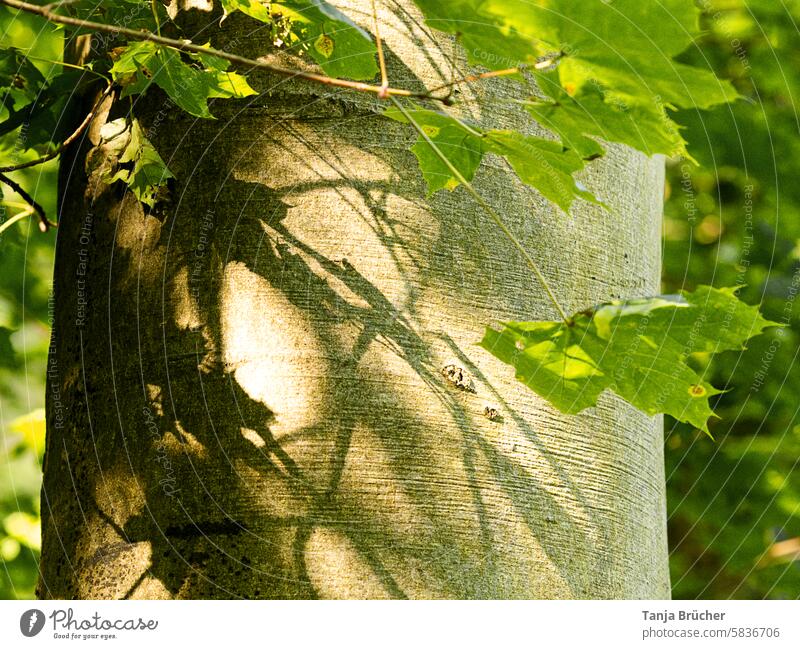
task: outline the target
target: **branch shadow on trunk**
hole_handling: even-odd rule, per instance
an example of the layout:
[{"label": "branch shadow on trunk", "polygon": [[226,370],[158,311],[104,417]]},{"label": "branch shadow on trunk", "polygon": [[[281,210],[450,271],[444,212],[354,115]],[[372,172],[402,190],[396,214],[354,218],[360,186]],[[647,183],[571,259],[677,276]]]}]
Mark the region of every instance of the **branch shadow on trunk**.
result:
[{"label": "branch shadow on trunk", "polygon": [[[177,177],[170,202],[148,212],[117,187],[90,183],[88,212],[95,213],[90,271],[105,279],[86,299],[96,319],[77,335],[67,332],[58,353],[60,385],[65,394],[77,383],[73,437],[56,432],[48,437],[48,461],[61,463],[45,477],[45,490],[55,501],[48,506],[42,596],[81,597],[87,582],[107,597],[424,597],[495,598],[529,596],[534,590],[526,582],[544,562],[564,594],[581,597],[591,588],[595,539],[552,492],[560,489],[594,526],[592,509],[530,424],[470,359],[472,352],[425,319],[432,287],[442,281],[451,293],[442,297],[467,309],[473,286],[452,279],[459,241],[482,230],[451,212],[465,209],[457,195],[427,202],[401,126],[380,123],[372,112],[345,106],[337,118],[324,117],[334,97],[289,97],[271,116],[269,107],[242,105],[212,125],[174,116],[168,127],[151,129],[149,136]],[[62,302],[75,299],[76,262],[67,246],[81,239],[80,214],[87,209],[80,183],[74,181],[69,214],[59,238]],[[481,417],[478,397],[458,390],[442,376],[440,354],[446,348],[475,376],[481,390],[503,403],[503,428]],[[497,431],[513,430],[527,438],[552,477],[549,482],[513,458]],[[330,251],[345,216],[355,221],[365,254],[351,261]],[[268,356],[262,347],[265,331],[294,342],[306,336],[310,346]],[[150,100],[136,110],[145,127],[152,124],[159,104]],[[406,207],[434,233],[414,237],[414,222],[403,222]],[[501,284],[520,287],[519,271],[500,268]],[[492,233],[483,241],[485,251],[509,249]],[[288,385],[286,403],[268,391],[279,380]],[[277,166],[292,163],[297,177],[289,182]],[[358,150],[367,152],[355,170],[347,157]],[[498,294],[498,313],[518,310]],[[372,135],[384,133],[369,146],[356,120]],[[370,254],[389,271],[372,274]],[[291,394],[293,385],[308,392],[303,401]],[[305,413],[287,412],[286,404],[306,406]],[[58,321],[63,325],[73,318],[70,305]],[[322,203],[341,215],[313,211]],[[64,466],[64,456],[80,467],[76,473]],[[575,574],[574,561],[587,565],[585,574]],[[77,502],[84,524],[75,526]],[[72,562],[88,547],[90,558]],[[55,567],[59,555],[72,561]],[[525,567],[516,571],[515,555]]]}]

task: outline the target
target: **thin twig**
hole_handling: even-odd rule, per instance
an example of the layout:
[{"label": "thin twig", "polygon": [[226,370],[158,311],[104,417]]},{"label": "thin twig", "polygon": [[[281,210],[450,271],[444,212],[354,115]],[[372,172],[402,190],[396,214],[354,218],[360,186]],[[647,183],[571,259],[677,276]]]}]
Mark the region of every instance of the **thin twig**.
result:
[{"label": "thin twig", "polygon": [[376,2],[376,0],[372,0],[372,7],[374,23],[376,46],[378,58],[381,77],[381,91],[378,95],[379,98],[384,99],[388,97],[388,93],[389,83],[380,33],[379,28],[379,23]]},{"label": "thin twig", "polygon": [[535,261],[497,213],[474,188],[471,184],[442,152],[404,106],[394,97],[389,98],[423,139],[446,166],[454,176],[465,188],[482,208],[491,218],[521,254],[545,291],[561,318],[567,326],[571,326],[572,322],[555,296],[546,278]]},{"label": "thin twig", "polygon": [[75,4],[83,0],[58,0],[58,1],[50,3],[43,5],[46,9],[50,10],[57,9],[63,6]]},{"label": "thin twig", "polygon": [[440,90],[448,89],[460,83],[467,83],[502,76],[508,76],[520,72],[520,68],[518,67],[490,71],[478,74],[473,74],[467,75],[458,79],[454,79],[449,82],[438,85],[428,90],[429,93],[434,93]]},{"label": "thin twig", "polygon": [[89,125],[95,116],[98,109],[113,87],[109,85],[95,103],[93,107],[75,131],[61,143],[51,152],[39,158],[12,166],[4,167],[0,167],[0,173],[7,173],[39,165],[55,158],[68,146],[78,138]]},{"label": "thin twig", "polygon": [[44,210],[39,203],[34,200],[18,183],[8,177],[4,174],[0,173],[0,183],[5,184],[18,194],[39,216],[39,229],[43,232],[47,232],[50,227],[56,227],[55,223],[50,222],[47,218]]},{"label": "thin twig", "polygon": [[26,206],[22,211],[10,218],[6,221],[0,225],[0,235],[12,225],[17,222],[25,218],[30,216],[34,213],[34,209],[30,206]]},{"label": "thin twig", "polygon": [[450,79],[447,98],[451,98],[454,93],[457,82],[456,72],[457,74],[457,59],[460,40],[460,33],[456,33],[453,39],[450,60],[451,67],[450,72]]},{"label": "thin twig", "polygon": [[263,70],[283,76],[297,78],[321,84],[363,92],[373,93],[380,97],[400,96],[443,101],[443,98],[435,97],[429,92],[417,92],[403,89],[379,86],[355,81],[335,78],[320,74],[291,69],[244,57],[213,48],[200,46],[191,42],[164,37],[145,30],[137,30],[119,26],[82,20],[53,13],[46,8],[19,0],[0,0],[0,4],[22,11],[41,16],[54,23],[81,28],[93,31],[125,36],[129,39],[147,41],[166,46],[188,53],[212,55],[237,64]]}]

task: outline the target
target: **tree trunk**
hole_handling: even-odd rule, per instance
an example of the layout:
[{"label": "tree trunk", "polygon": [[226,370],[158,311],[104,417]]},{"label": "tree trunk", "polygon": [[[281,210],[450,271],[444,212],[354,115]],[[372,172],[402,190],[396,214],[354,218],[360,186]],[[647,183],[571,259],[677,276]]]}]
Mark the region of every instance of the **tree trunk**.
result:
[{"label": "tree trunk", "polygon": [[[506,320],[554,319],[557,315],[518,254],[462,189],[425,198],[425,186],[408,146],[416,136],[405,126],[376,115],[374,99],[256,74],[251,83],[264,93],[251,101],[214,103],[215,121],[194,120],[174,108],[156,91],[135,102],[135,113],[177,179],[157,211],[146,210],[119,184],[107,185],[99,178],[110,163],[96,123],[88,145],[62,166],[63,194],[56,260],[54,348],[48,392],[48,434],[43,493],[43,545],[40,596],[76,598],[383,598],[664,598],[669,596],[661,417],[649,418],[612,395],[578,417],[562,415],[514,379],[514,371],[477,346],[484,325]],[[544,269],[562,303],[572,312],[614,298],[658,293],[663,161],[611,146],[608,157],[592,164],[581,180],[612,207],[610,212],[578,201],[567,216],[520,183],[498,158],[484,162],[475,186],[504,217]],[[452,43],[433,40],[408,1],[381,11],[393,85],[420,88],[449,80]],[[485,126],[532,129],[506,99],[518,91],[511,82],[464,87],[462,113]],[[251,56],[268,49],[248,19],[234,14],[210,33],[213,44]],[[467,370],[476,391],[459,390],[440,371],[449,362]],[[369,26],[370,2],[356,1],[347,9],[353,18]],[[184,14],[186,25],[209,24],[209,14],[193,8]],[[110,108],[109,120],[129,110],[127,100]],[[501,416],[490,421],[484,407],[495,407]]]}]

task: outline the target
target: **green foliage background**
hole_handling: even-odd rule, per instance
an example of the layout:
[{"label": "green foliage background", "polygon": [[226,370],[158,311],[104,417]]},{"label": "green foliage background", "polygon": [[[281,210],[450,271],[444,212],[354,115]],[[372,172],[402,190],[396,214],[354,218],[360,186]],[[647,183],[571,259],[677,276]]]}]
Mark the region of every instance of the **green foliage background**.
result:
[{"label": "green foliage background", "polygon": [[[791,553],[793,538],[800,547],[800,421],[798,417],[800,370],[796,357],[800,341],[800,184],[793,179],[800,166],[800,121],[793,94],[800,91],[800,5],[795,1],[780,3],[769,0],[700,0],[706,33],[698,45],[683,56],[685,62],[712,68],[722,77],[732,79],[746,100],[708,112],[685,111],[678,121],[690,125],[684,134],[700,167],[676,159],[669,162],[664,237],[664,292],[706,284],[717,286],[746,285],[742,295],[750,305],[763,301],[763,315],[784,325],[752,340],[744,354],[730,352],[711,359],[710,383],[728,389],[713,406],[722,419],[711,422],[717,444],[687,425],[668,422],[666,441],[670,543],[673,595],[678,598],[797,598],[800,594],[800,552]],[[0,237],[0,561],[0,598],[32,598],[36,577],[38,505],[42,440],[41,421],[49,330],[48,299],[50,295],[54,234],[40,234],[32,218],[15,225]],[[45,76],[61,53],[60,31],[29,15],[12,20],[10,11],[0,10],[0,46],[28,42]],[[18,172],[15,177],[54,215],[56,162]],[[15,135],[0,140],[0,156],[20,162],[26,158]],[[4,220],[16,212],[14,197],[6,193]]]},{"label": "green foliage background", "polygon": [[800,398],[800,368],[797,357],[800,336],[800,185],[794,180],[800,168],[799,118],[795,101],[800,92],[800,3],[763,0],[716,0],[699,4],[706,10],[702,25],[708,32],[691,55],[697,65],[705,58],[720,75],[733,80],[745,100],[710,112],[681,115],[682,123],[690,124],[685,134],[700,167],[677,162],[669,167],[664,242],[664,279],[666,292],[701,283],[723,286],[746,284],[741,294],[747,303],[762,303],[763,316],[783,324],[750,341],[745,354],[727,353],[715,358],[709,381],[730,391],[720,396],[714,410],[722,417],[712,429],[718,443],[710,443],[682,425],[668,426],[666,443],[671,563],[674,597],[797,598],[800,594],[800,552],[771,556],[800,544]]},{"label": "green foliage background", "polygon": [[[39,543],[38,521],[39,515],[40,462],[43,449],[42,426],[34,423],[43,416],[47,355],[50,333],[48,307],[52,278],[55,233],[41,234],[34,218],[18,222],[0,236],[0,562],[0,598],[32,598],[34,593]],[[4,47],[12,43],[31,43],[31,55],[52,61],[61,58],[62,40],[59,32],[42,21],[26,16],[12,21],[10,12],[3,9],[0,13],[0,42]],[[33,194],[49,214],[55,214],[56,198],[57,160],[38,167],[34,167],[15,173],[14,178]],[[16,133],[0,139],[0,157],[6,161],[20,162],[39,156],[33,151],[24,152]],[[20,206],[10,205],[17,198],[5,190],[2,221],[20,211]],[[56,72],[51,64],[36,62],[45,75]]]}]

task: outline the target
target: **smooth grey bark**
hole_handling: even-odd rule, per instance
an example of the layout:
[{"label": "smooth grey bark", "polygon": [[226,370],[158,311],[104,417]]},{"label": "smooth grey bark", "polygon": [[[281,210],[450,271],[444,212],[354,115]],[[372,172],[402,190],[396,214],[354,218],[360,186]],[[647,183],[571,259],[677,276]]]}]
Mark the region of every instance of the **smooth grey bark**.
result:
[{"label": "smooth grey bark", "polygon": [[[44,487],[41,596],[82,598],[257,597],[308,598],[668,598],[662,420],[645,416],[611,394],[580,416],[563,416],[514,379],[513,371],[476,346],[484,325],[510,319],[554,319],[556,314],[520,257],[462,189],[425,198],[425,186],[408,147],[415,137],[407,127],[377,116],[373,99],[258,75],[252,84],[268,93],[248,102],[217,102],[214,121],[191,120],[154,91],[136,102],[135,112],[176,177],[167,199],[151,212],[99,177],[114,162],[95,125],[88,145],[61,168],[64,188],[55,277],[56,304]],[[475,186],[505,218],[545,271],[565,307],[573,311],[613,298],[655,294],[659,286],[663,161],[611,146],[608,157],[592,164],[581,180],[612,207],[610,213],[579,201],[567,216],[520,183],[499,159],[486,160]],[[381,9],[393,85],[422,88],[448,80],[452,44],[434,41],[408,1]],[[485,126],[535,129],[505,100],[518,91],[512,83],[464,86],[462,112]],[[214,44],[253,56],[267,47],[247,18],[232,16],[210,34]],[[459,391],[440,372],[451,361],[472,374],[476,392]],[[370,2],[353,2],[347,7],[354,18],[368,24]],[[208,25],[208,14],[190,9],[186,22]],[[123,115],[129,106],[120,101],[104,119]],[[483,415],[487,404],[500,410],[494,422]]]}]

